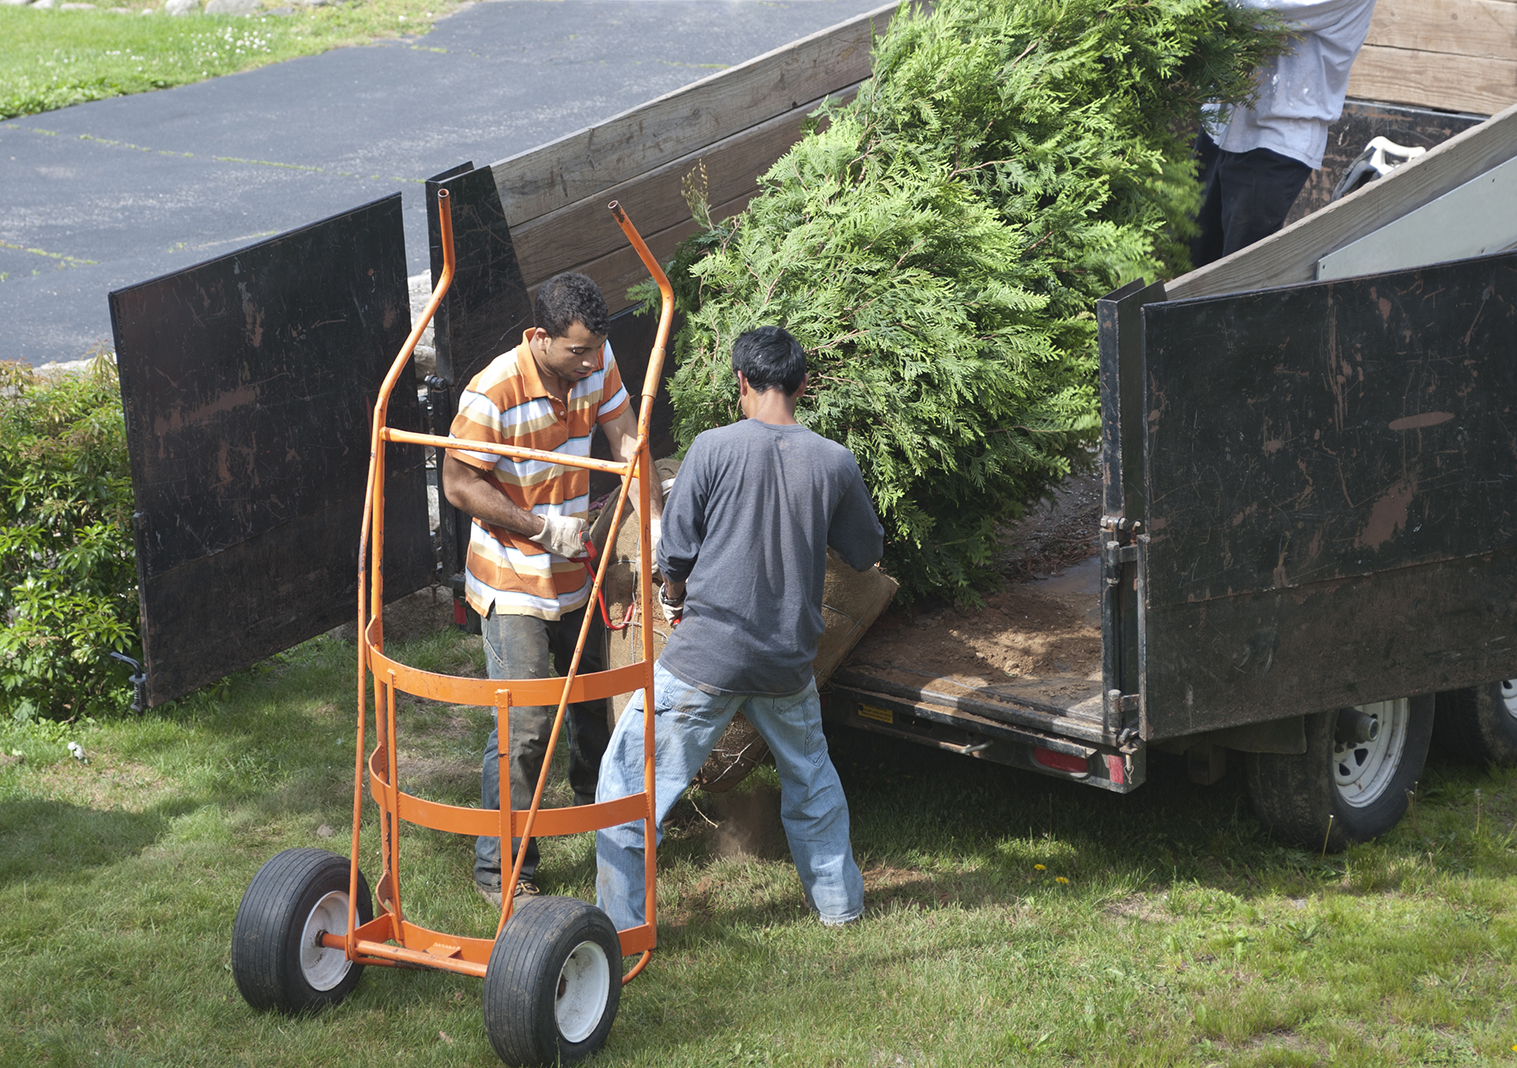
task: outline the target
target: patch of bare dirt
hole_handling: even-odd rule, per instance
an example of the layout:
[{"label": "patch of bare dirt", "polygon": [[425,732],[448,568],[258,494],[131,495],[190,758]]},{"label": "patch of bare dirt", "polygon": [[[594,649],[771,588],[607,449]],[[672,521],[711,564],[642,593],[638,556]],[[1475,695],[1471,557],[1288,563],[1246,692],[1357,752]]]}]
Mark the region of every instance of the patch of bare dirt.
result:
[{"label": "patch of bare dirt", "polygon": [[1101,911],[1107,918],[1117,921],[1137,918],[1141,921],[1168,924],[1173,922],[1173,918],[1164,907],[1162,900],[1157,901],[1145,894],[1134,893],[1106,904]]},{"label": "patch of bare dirt", "polygon": [[[450,590],[440,585],[433,585],[398,599],[384,606],[383,629],[386,644],[409,642],[432,635],[454,625],[453,597]],[[337,640],[357,644],[357,621],[343,624],[329,632]]]},{"label": "patch of bare dirt", "polygon": [[930,664],[934,672],[945,675],[998,678],[1027,676],[1044,677],[1066,673],[1075,665],[1100,661],[1101,632],[1063,602],[1015,584],[987,598],[983,609],[951,608],[913,616],[907,611],[896,610],[883,614],[852,653],[854,662],[875,665]]}]

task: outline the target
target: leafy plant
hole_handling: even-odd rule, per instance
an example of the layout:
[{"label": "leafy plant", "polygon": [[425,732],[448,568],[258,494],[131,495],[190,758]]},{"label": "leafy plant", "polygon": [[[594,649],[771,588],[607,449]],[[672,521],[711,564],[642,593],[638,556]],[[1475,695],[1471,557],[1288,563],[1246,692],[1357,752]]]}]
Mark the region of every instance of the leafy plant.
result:
[{"label": "leafy plant", "polygon": [[85,712],[119,711],[129,702],[126,667],[108,657],[113,650],[138,656],[136,564],[130,526],[132,501],[123,418],[114,365],[103,353],[82,373],[43,378],[21,364],[0,364],[0,579],[0,708],[19,721],[34,718],[73,719]]},{"label": "leafy plant", "polygon": [[886,565],[908,596],[935,593],[972,601],[991,578],[997,528],[1089,457],[1099,426],[1094,300],[1127,279],[1180,272],[1198,191],[1189,145],[1202,102],[1247,99],[1257,63],[1282,45],[1283,34],[1223,0],[943,0],[926,16],[903,5],[874,49],[873,76],[850,103],[823,105],[810,132],[761,179],[761,192],[742,215],[707,227],[678,250],[672,271],[684,316],[671,392],[682,447],[703,430],[738,418],[729,347],[738,334],[764,323],[784,323],[810,352],[811,379],[799,416],[813,430],[848,445],[858,459],[887,531]]}]

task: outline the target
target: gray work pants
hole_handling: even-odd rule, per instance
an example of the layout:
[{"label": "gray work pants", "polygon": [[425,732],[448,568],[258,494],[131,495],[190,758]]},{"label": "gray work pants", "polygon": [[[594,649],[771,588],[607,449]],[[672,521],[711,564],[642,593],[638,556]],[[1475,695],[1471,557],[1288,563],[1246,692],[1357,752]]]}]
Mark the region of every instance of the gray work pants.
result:
[{"label": "gray work pants", "polygon": [[[567,673],[585,611],[584,607],[553,622],[530,616],[492,613],[481,622],[489,678],[494,679],[536,679]],[[541,770],[557,706],[523,706],[510,709],[509,766],[512,809],[529,809]],[[578,805],[594,801],[601,759],[609,739],[605,699],[571,704],[566,713],[566,739],[569,758],[568,779]],[[481,835],[476,842],[475,880],[483,889],[496,890],[502,887],[500,838]],[[485,809],[499,809],[498,728],[491,731],[483,753],[481,803]],[[603,626],[594,619],[578,672],[584,674],[603,670]],[[528,845],[521,876],[534,882],[539,856],[535,840]],[[520,848],[520,839],[513,841],[513,857]]]}]

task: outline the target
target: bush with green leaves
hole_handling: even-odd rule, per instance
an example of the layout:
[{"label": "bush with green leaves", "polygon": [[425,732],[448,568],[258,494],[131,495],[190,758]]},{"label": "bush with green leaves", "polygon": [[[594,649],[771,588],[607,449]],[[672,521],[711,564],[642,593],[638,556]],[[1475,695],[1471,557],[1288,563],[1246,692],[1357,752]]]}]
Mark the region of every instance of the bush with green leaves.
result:
[{"label": "bush with green leaves", "polygon": [[129,669],[108,655],[114,650],[139,658],[136,569],[131,528],[132,497],[122,408],[114,365],[103,355],[82,372],[41,378],[22,365],[0,363],[0,711],[17,720],[40,718],[61,720],[124,710],[130,704]]},{"label": "bush with green leaves", "polygon": [[1222,0],[941,0],[927,16],[902,7],[873,51],[873,75],[851,102],[821,107],[807,135],[762,177],[760,195],[737,217],[718,223],[705,216],[699,188],[689,197],[705,229],[679,249],[672,269],[684,317],[671,389],[680,444],[738,417],[729,348],[740,333],[767,322],[785,324],[811,354],[810,383],[798,415],[808,427],[849,447],[858,459],[887,532],[886,566],[908,597],[930,593],[971,601],[993,576],[997,530],[1089,457],[1099,428],[1094,300],[1127,280],[1179,273],[1199,194],[1190,145],[1203,101],[1248,99],[1255,66],[1282,45],[1283,33]]}]

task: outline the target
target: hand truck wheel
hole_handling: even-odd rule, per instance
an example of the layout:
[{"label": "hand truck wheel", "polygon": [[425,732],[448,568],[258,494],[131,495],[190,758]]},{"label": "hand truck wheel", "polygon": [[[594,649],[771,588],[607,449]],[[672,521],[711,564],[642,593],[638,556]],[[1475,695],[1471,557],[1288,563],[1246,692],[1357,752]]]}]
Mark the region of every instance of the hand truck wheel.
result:
[{"label": "hand truck wheel", "polygon": [[484,1025],[493,1048],[506,1064],[518,1067],[573,1063],[602,1048],[618,1011],[621,986],[621,948],[616,928],[603,910],[571,897],[539,897],[522,900],[494,943],[483,984]]},{"label": "hand truck wheel", "polygon": [[[246,890],[233,925],[231,966],[236,985],[246,1000],[255,1009],[275,1009],[292,1014],[317,1010],[340,1002],[358,984],[363,967],[348,960],[343,951],[319,945],[321,933],[346,934],[348,914],[350,858],[314,848],[292,848],[279,853],[263,865]],[[358,878],[357,920],[360,925],[374,918],[369,887],[360,871]]]}]

